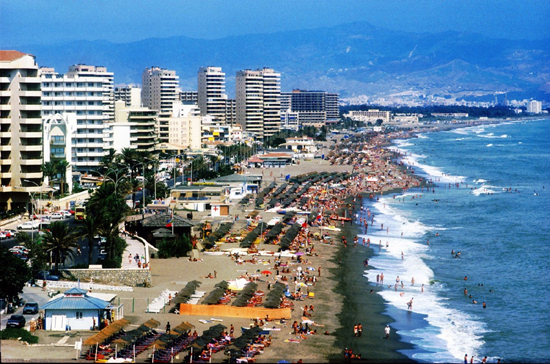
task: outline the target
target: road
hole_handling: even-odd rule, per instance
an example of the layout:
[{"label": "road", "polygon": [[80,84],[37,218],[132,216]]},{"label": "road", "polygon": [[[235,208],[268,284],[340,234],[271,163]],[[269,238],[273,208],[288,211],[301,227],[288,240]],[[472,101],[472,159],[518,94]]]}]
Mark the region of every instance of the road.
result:
[{"label": "road", "polygon": [[[25,302],[37,302],[40,310],[43,305],[48,302],[50,298],[43,292],[42,292],[40,287],[29,287],[25,286],[23,289],[23,293],[20,297],[24,299]],[[19,307],[14,313],[8,314],[0,314],[0,328],[2,329],[6,328],[7,321],[11,315],[19,314],[24,316],[28,325],[29,321],[34,318],[34,320],[38,318],[39,314],[28,314],[22,315],[23,307]]]},{"label": "road", "polygon": [[[71,266],[76,265],[83,265],[88,264],[88,243],[86,238],[78,240],[78,244],[81,250],[81,254],[76,254],[74,260],[68,258],[66,263]],[[97,243],[94,243],[92,253],[92,264],[97,264],[97,261],[99,254],[101,248],[99,247]],[[75,216],[61,220],[51,220],[54,221],[62,221],[68,224],[72,227],[80,226],[80,223],[75,221],[74,217]],[[9,249],[17,244],[14,238],[6,239],[1,241],[1,244]],[[19,222],[16,222],[4,228],[15,229]],[[26,233],[31,234],[38,235],[38,230],[31,231],[29,230],[25,230]],[[47,227],[47,224],[43,225]]]}]

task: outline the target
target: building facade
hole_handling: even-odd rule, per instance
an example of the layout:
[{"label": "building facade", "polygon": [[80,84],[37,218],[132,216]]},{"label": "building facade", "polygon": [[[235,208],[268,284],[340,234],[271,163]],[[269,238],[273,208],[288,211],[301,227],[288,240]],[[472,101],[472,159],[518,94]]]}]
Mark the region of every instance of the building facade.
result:
[{"label": "building facade", "polygon": [[125,148],[133,149],[139,151],[153,152],[155,144],[155,128],[157,121],[157,111],[142,107],[126,107],[125,102],[121,100],[115,101],[115,118],[114,122],[109,124],[106,130],[106,136],[105,140],[109,149],[114,149],[118,154]]},{"label": "building facade", "polygon": [[210,115],[217,121],[226,122],[226,108],[227,96],[225,92],[225,74],[220,67],[210,67],[201,67],[198,72],[198,105],[202,116]]},{"label": "building facade", "polygon": [[534,100],[532,100],[527,103],[527,110],[526,108],[527,113],[535,114],[539,114],[542,113],[542,102]]},{"label": "building facade", "polygon": [[141,107],[141,88],[136,85],[124,85],[115,87],[114,92],[114,100],[116,101],[120,100],[124,101],[126,106],[129,107],[133,106],[134,107]]},{"label": "building facade", "polygon": [[258,138],[262,139],[271,136],[280,131],[280,125],[281,121],[280,114],[281,95],[280,88],[280,74],[269,68],[265,68],[261,70],[242,70],[237,72],[236,79],[236,122],[241,125],[244,131],[251,132]]},{"label": "building facade", "polygon": [[158,115],[156,132],[158,137],[158,141],[162,143],[168,143],[169,135],[169,119],[171,115],[174,102],[179,101],[180,97],[179,82],[179,78],[173,70],[162,69],[158,67],[146,68],[142,74],[142,102],[143,106],[159,112]]},{"label": "building facade", "polygon": [[334,93],[327,93],[324,91],[294,90],[290,92],[281,93],[281,114],[283,125],[290,130],[297,121],[298,126],[308,126],[321,127],[327,124],[339,122],[339,108],[338,101],[339,95]]},{"label": "building facade", "polygon": [[186,149],[197,150],[201,148],[201,128],[202,118],[196,105],[184,105],[180,103],[174,103],[173,107],[172,116],[168,119],[169,137],[167,142],[159,145],[161,147],[167,144],[171,145],[178,149]]},{"label": "building facade", "polygon": [[40,74],[42,85],[42,113],[44,120],[58,114],[75,113],[77,122],[76,133],[70,146],[72,155],[72,162],[75,170],[81,172],[87,172],[98,168],[105,153],[104,135],[105,129],[114,118],[114,101],[113,72],[107,72],[106,67],[100,67],[84,65],[72,65],[66,75],[56,73],[53,68],[40,68]]},{"label": "building facade", "polygon": [[37,63],[34,56],[13,50],[0,51],[0,173],[0,207],[2,211],[25,206],[31,193],[39,192],[42,183],[43,145],[43,132],[41,112],[41,85]]}]

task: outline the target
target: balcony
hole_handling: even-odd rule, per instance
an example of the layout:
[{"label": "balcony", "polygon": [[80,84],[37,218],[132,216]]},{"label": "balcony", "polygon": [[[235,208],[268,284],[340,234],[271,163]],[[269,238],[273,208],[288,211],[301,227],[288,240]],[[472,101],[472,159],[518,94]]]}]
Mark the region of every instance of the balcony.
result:
[{"label": "balcony", "polygon": [[21,137],[19,138],[37,138],[41,139],[43,137],[43,133],[41,132],[20,132],[19,136]]},{"label": "balcony", "polygon": [[41,144],[39,145],[20,145],[18,149],[23,152],[31,152],[35,151],[38,152],[42,151],[43,147]]},{"label": "balcony", "polygon": [[7,145],[0,145],[0,151],[10,151],[12,150],[12,146],[11,143]]},{"label": "balcony", "polygon": [[37,159],[19,159],[19,164],[22,165],[30,166],[31,165],[42,165],[43,163],[43,159],[41,158]]},{"label": "balcony", "polygon": [[22,178],[25,179],[41,179],[43,175],[42,172],[30,172],[26,173],[22,172],[21,175]]},{"label": "balcony", "polygon": [[[42,91],[40,90],[20,90],[20,96],[27,97],[36,97],[41,98],[42,94]],[[0,94],[1,96],[1,92]]]}]

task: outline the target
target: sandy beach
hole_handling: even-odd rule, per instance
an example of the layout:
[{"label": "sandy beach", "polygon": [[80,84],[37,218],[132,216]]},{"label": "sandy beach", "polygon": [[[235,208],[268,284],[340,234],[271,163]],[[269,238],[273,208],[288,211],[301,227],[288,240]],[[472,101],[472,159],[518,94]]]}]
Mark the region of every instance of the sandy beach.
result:
[{"label": "sandy beach", "polygon": [[[393,331],[388,340],[384,339],[384,327],[392,321],[384,312],[384,303],[375,288],[371,294],[365,294],[366,290],[357,288],[366,285],[363,261],[370,256],[371,250],[361,246],[353,248],[352,241],[360,230],[347,221],[341,231],[330,231],[332,244],[312,239],[306,246],[315,248],[310,254],[304,255],[301,264],[291,257],[281,257],[282,263],[287,264],[290,271],[287,275],[290,281],[302,270],[307,278],[315,276],[314,286],[310,283],[302,289],[312,293],[312,297],[294,301],[291,316],[286,322],[272,321],[266,323],[266,327],[281,329],[272,331],[271,345],[253,359],[257,362],[275,362],[281,360],[292,362],[339,362],[344,360],[344,349],[351,349],[354,355],[359,354],[364,361],[404,362],[409,358],[398,351],[413,349],[410,345],[402,342],[398,334]],[[211,326],[218,324],[235,327],[235,336],[241,336],[240,327],[251,327],[253,319],[226,317],[202,317],[169,313],[170,305],[158,313],[146,313],[147,304],[165,290],[180,291],[188,282],[196,280],[202,283],[198,289],[208,295],[217,283],[248,275],[257,275],[258,289],[266,293],[277,278],[275,263],[276,256],[258,256],[255,262],[247,262],[252,256],[243,256],[244,261],[241,265],[226,255],[208,255],[200,252],[200,261],[194,262],[186,258],[152,259],[150,265],[153,283],[151,287],[134,287],[133,292],[119,292],[117,300],[124,304],[125,318],[131,322],[130,329],[152,318],[160,322],[158,330],[163,331],[167,321],[174,327],[183,322],[192,323],[199,335]],[[75,361],[75,350],[66,346],[52,346],[61,339],[49,332],[37,331],[40,341],[38,345],[23,345],[17,342],[2,342],[2,361],[41,361],[44,357],[41,348],[48,347],[48,356],[60,361]],[[302,161],[298,164],[278,169],[249,169],[250,174],[264,174],[264,187],[273,181],[282,184],[281,175],[296,176],[312,172],[349,173],[355,169],[351,164],[333,165],[334,159]],[[403,178],[398,181],[370,185],[373,190],[371,196],[386,191],[419,185],[419,180],[405,171],[400,166],[387,164],[385,159],[374,158],[374,154],[381,156],[388,153],[378,148],[371,156],[372,164],[362,166],[361,171],[365,176],[369,174],[393,176],[401,174]],[[362,200],[358,197],[355,202],[349,195],[362,193],[367,199],[365,178],[353,177],[338,196],[339,204],[347,197],[346,204],[353,203],[358,209]],[[301,323],[304,316],[303,309],[305,305],[314,307],[307,318],[310,331],[316,330],[316,334],[294,335],[292,325],[294,321]],[[243,216],[254,207],[246,207],[236,204],[231,207],[230,214]],[[93,332],[69,333],[67,344],[91,336]],[[232,226],[232,233],[246,229],[246,220],[242,218]],[[230,358],[221,351],[211,356],[213,362],[224,362]],[[257,249],[276,252],[279,245],[260,243]],[[262,220],[266,222],[276,216],[281,216],[274,212],[261,211]],[[150,361],[151,348],[136,358],[138,362]],[[354,335],[353,326],[360,322],[364,330],[359,338]],[[388,140],[385,136],[372,141],[372,145],[386,145]],[[319,226],[309,226],[310,235],[322,232]],[[224,243],[222,248],[239,246],[235,243]],[[347,237],[348,247],[342,244],[342,234]],[[181,362],[184,356],[182,352],[174,361]],[[273,274],[267,275],[259,273],[269,269]],[[200,214],[195,214],[195,219],[200,218]],[[327,148],[326,155],[331,153]]]}]

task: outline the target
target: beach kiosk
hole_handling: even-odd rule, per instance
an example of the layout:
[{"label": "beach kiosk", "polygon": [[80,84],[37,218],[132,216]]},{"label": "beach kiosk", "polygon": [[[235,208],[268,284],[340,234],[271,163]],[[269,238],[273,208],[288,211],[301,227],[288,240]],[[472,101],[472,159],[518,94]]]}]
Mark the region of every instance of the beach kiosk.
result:
[{"label": "beach kiosk", "polygon": [[61,296],[53,299],[42,306],[45,313],[44,329],[54,331],[79,330],[90,330],[94,325],[99,326],[106,318],[110,318],[111,311],[109,302],[95,297],[88,296],[87,290],[75,287],[68,290]]}]

